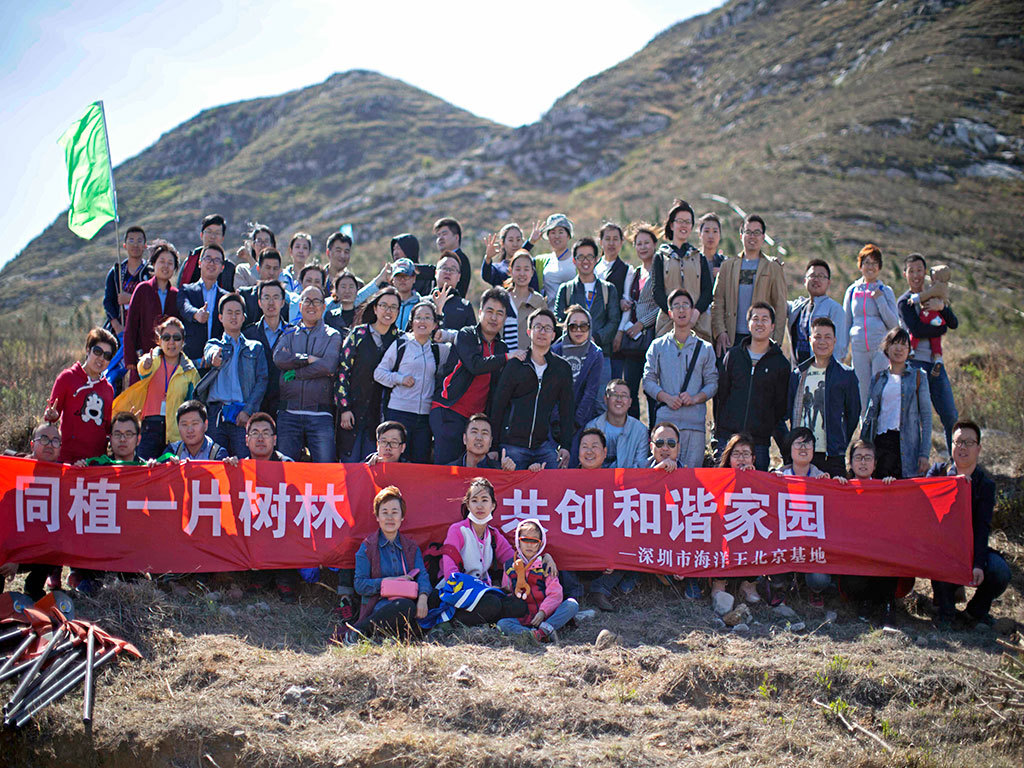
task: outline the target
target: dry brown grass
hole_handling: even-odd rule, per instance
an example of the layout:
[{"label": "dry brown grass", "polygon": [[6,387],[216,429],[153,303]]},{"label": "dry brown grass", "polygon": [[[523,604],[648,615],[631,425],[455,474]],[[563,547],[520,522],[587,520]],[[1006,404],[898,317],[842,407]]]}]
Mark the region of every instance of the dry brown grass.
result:
[{"label": "dry brown grass", "polygon": [[[0,734],[4,765],[203,766],[561,766],[791,765],[796,766],[1017,766],[1024,755],[1022,737],[975,700],[983,676],[953,664],[958,659],[986,669],[996,668],[1000,649],[990,631],[936,633],[911,596],[897,632],[873,630],[842,606],[836,624],[822,624],[823,612],[794,601],[808,628],[796,634],[760,606],[749,638],[713,629],[711,612],[702,604],[685,603],[671,590],[649,587],[621,601],[621,612],[580,623],[557,647],[523,648],[488,630],[465,630],[438,643],[387,642],[378,646],[328,647],[330,592],[306,589],[298,606],[285,606],[272,597],[246,598],[229,618],[194,580],[188,594],[170,595],[145,582],[111,585],[95,600],[79,600],[79,610],[140,645],[147,657],[142,662],[123,662],[100,676],[94,732],[86,735],[80,724],[80,697],[53,706],[22,732]],[[884,738],[896,751],[890,755],[865,737],[851,737],[830,714],[811,704],[814,697],[843,709],[846,716]],[[995,609],[998,615],[1024,619],[1020,578]],[[597,651],[593,641],[604,626],[621,635],[621,645]],[[1024,548],[1010,543],[1006,549],[1018,575],[1024,562]],[[284,696],[292,685],[311,690],[299,699]],[[466,682],[452,677],[464,664],[471,672]]]}]

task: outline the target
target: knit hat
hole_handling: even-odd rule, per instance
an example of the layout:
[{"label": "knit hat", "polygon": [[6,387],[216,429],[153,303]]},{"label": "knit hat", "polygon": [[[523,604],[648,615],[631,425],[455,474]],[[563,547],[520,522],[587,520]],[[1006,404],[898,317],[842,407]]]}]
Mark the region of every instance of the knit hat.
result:
[{"label": "knit hat", "polygon": [[554,213],[548,217],[542,231],[545,237],[551,229],[558,227],[563,227],[568,231],[569,237],[573,237],[573,225],[566,215],[561,213]]}]

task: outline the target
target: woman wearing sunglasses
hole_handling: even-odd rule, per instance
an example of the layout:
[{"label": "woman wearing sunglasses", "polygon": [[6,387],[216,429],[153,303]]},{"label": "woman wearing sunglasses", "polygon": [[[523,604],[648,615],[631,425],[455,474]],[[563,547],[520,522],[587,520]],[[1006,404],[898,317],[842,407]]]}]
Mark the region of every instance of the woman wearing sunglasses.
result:
[{"label": "woman wearing sunglasses", "polygon": [[[723,451],[718,466],[740,471],[750,471],[755,469],[754,462],[755,447],[753,438],[748,433],[737,433],[732,436]],[[712,604],[715,605],[715,598],[718,593],[724,593],[729,584],[737,584],[737,594],[750,604],[761,602],[757,589],[757,584],[755,580],[738,578],[718,578],[711,580],[711,592]],[[731,595],[727,604],[726,612],[732,608]]]},{"label": "woman wearing sunglasses", "polygon": [[53,386],[43,420],[50,422],[60,421],[61,443],[60,462],[69,463],[105,453],[109,431],[114,394],[113,387],[102,375],[117,349],[117,339],[108,331],[96,328],[90,331],[85,342],[86,355],[84,361],[76,363],[58,375]]},{"label": "woman wearing sunglasses", "polygon": [[142,423],[141,438],[137,451],[140,459],[156,458],[162,455],[169,444],[181,439],[175,414],[179,405],[193,397],[194,390],[199,381],[199,375],[192,361],[182,353],[184,345],[184,325],[178,317],[168,317],[155,327],[158,345],[144,355],[136,366],[140,380],[123,392],[114,403],[114,411],[128,410],[139,415]]}]

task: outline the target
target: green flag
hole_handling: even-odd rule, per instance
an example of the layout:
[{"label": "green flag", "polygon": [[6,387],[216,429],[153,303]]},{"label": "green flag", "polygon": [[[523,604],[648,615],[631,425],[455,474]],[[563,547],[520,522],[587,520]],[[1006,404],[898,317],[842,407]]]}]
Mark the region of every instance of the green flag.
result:
[{"label": "green flag", "polygon": [[65,153],[70,201],[68,224],[70,230],[84,239],[91,239],[108,222],[116,219],[116,194],[114,188],[102,101],[91,104],[82,117],[68,128],[58,141]]}]

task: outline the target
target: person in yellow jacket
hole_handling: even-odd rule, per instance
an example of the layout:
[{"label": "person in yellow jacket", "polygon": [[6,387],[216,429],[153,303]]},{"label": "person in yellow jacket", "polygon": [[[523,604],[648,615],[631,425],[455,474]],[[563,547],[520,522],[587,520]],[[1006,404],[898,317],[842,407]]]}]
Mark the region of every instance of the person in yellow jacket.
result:
[{"label": "person in yellow jacket", "polygon": [[781,345],[785,333],[787,310],[787,291],[782,262],[762,252],[766,230],[764,219],[754,213],[745,217],[742,231],[743,253],[724,261],[715,282],[713,302],[711,308],[711,323],[717,356],[722,357],[726,350],[750,336],[746,321],[748,307],[757,302],[766,302],[774,308],[776,318],[782,318],[776,325],[771,339]]},{"label": "person in yellow jacket", "polygon": [[142,433],[137,452],[141,459],[156,458],[164,452],[167,445],[180,439],[177,422],[174,416],[180,404],[192,398],[200,377],[194,365],[182,352],[184,345],[184,326],[181,320],[170,316],[157,326],[158,346],[142,357],[136,366],[141,379],[123,392],[114,402],[114,411],[131,411],[139,416],[142,424]]}]

